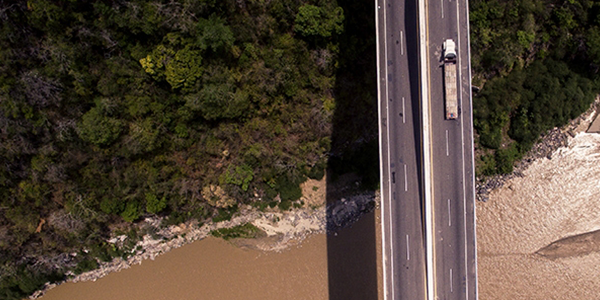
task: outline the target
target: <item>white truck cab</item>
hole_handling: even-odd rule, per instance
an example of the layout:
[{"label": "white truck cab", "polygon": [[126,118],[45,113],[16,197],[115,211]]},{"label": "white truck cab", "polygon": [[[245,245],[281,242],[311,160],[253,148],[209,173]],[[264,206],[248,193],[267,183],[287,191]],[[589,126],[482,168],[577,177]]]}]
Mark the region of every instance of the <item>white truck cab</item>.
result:
[{"label": "white truck cab", "polygon": [[451,39],[447,39],[443,44],[444,54],[444,58],[447,59],[451,59],[451,60],[456,58],[456,51],[455,42]]}]

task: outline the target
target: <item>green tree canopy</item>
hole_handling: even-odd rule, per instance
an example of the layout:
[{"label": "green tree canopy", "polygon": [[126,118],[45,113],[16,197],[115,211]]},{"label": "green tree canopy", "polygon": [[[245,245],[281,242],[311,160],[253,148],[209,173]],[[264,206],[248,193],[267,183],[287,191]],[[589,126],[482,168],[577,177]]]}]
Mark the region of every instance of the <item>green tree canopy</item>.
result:
[{"label": "green tree canopy", "polygon": [[229,52],[234,43],[235,39],[232,31],[226,24],[224,20],[213,14],[207,19],[200,19],[197,26],[199,33],[197,42],[201,49],[210,49],[215,52],[222,51]]},{"label": "green tree canopy", "polygon": [[343,10],[340,6],[333,9],[306,4],[300,7],[296,17],[294,29],[297,32],[306,37],[330,37],[335,34],[340,34],[343,30],[343,25],[344,17]]},{"label": "green tree canopy", "polygon": [[82,116],[82,120],[78,126],[79,131],[78,132],[81,138],[86,141],[99,146],[107,146],[117,139],[122,131],[122,121],[108,116],[100,107],[94,107]]}]

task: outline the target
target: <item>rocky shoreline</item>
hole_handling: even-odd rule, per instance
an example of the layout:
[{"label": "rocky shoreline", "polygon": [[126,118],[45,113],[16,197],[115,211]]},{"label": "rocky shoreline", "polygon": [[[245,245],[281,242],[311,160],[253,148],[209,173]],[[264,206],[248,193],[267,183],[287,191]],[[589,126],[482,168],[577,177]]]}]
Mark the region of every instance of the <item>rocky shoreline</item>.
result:
[{"label": "rocky shoreline", "polygon": [[[267,251],[281,251],[292,245],[291,241],[300,242],[312,234],[321,233],[335,234],[339,229],[350,226],[364,214],[373,211],[379,202],[379,195],[376,191],[343,198],[331,204],[313,208],[296,208],[289,211],[275,211],[262,212],[250,206],[243,207],[231,220],[216,223],[208,222],[199,227],[197,221],[190,221],[182,224],[160,228],[161,219],[155,218],[146,218],[141,226],[154,232],[152,235],[146,233],[135,246],[132,255],[126,259],[116,258],[107,263],[101,262],[99,268],[94,270],[77,275],[71,273],[66,281],[55,283],[46,283],[44,287],[32,295],[29,299],[37,299],[50,289],[66,282],[94,281],[111,273],[125,269],[149,259],[153,260],[158,256],[171,250],[207,237],[211,231],[223,228],[230,228],[248,223],[252,224],[265,232],[267,236],[277,237],[274,243],[261,247],[260,250]],[[125,236],[116,236],[106,242],[121,245],[128,238]]]},{"label": "rocky shoreline", "polygon": [[552,154],[561,147],[566,147],[569,143],[569,139],[574,137],[578,133],[586,130],[594,119],[596,113],[600,107],[600,96],[598,96],[587,111],[561,128],[554,128],[545,133],[526,155],[515,165],[512,173],[503,175],[496,175],[484,178],[476,178],[476,200],[486,202],[489,198],[489,193],[493,190],[501,187],[509,180],[515,177],[523,177],[523,173],[536,159],[552,159]]}]

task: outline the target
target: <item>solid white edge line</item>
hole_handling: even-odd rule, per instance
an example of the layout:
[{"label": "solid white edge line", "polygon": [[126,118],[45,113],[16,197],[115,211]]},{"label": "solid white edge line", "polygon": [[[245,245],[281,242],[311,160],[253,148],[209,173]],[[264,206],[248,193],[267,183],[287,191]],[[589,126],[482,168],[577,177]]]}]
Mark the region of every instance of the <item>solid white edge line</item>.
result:
[{"label": "solid white edge line", "polygon": [[387,286],[388,286],[386,262],[387,260],[386,249],[385,208],[385,193],[383,190],[384,186],[384,173],[383,156],[384,156],[382,127],[381,112],[381,84],[380,55],[379,30],[379,12],[382,7],[378,4],[379,0],[375,0],[375,10],[376,32],[376,42],[377,48],[376,55],[378,102],[378,122],[379,136],[380,168],[380,195],[381,197],[380,206],[382,238],[382,253],[383,275],[384,300],[388,299],[386,291],[388,291]]},{"label": "solid white edge line", "polygon": [[[473,232],[473,238],[475,247],[474,262],[475,276],[474,278],[475,282],[473,283],[474,289],[475,299],[478,299],[478,281],[477,246],[477,233],[476,235],[477,227],[477,222],[475,202],[475,169],[473,135],[473,130],[471,127],[470,131],[470,139],[471,141],[469,149],[471,156],[471,178],[472,188],[473,216],[474,225]],[[471,63],[470,59],[471,55],[470,46],[470,26],[469,22],[466,22],[467,26],[467,30],[466,35],[467,39],[468,65],[468,86],[469,100],[470,110],[469,108],[470,116],[470,120],[473,121],[472,97],[471,78],[472,80],[471,67]],[[466,20],[469,20],[469,10],[467,9],[465,11],[466,15]],[[469,7],[468,0],[465,0],[467,8]]]},{"label": "solid white edge line", "polygon": [[[389,90],[387,58],[387,19],[386,17],[387,13],[386,9],[387,5],[384,1],[384,9],[383,13],[384,17],[384,31],[385,63],[386,67],[385,72],[385,78],[386,84],[385,91],[386,99],[385,97],[386,109],[386,122],[387,140],[388,162],[391,164],[392,159],[390,153],[390,125],[391,123],[389,115],[389,102],[388,100],[389,96],[388,92]],[[394,278],[395,274],[394,269],[394,245],[393,241],[394,233],[393,235],[392,212],[392,201],[391,197],[388,197],[389,203],[388,212],[389,216],[388,220],[389,224],[389,230],[390,234],[389,238],[390,252],[390,280],[391,292],[392,300],[396,299],[395,298]],[[390,196],[392,192],[392,184],[388,184]],[[388,166],[388,178],[390,178],[391,172],[390,168]]]},{"label": "solid white edge line", "polygon": [[[384,265],[383,270],[383,274],[384,278],[383,282],[385,291],[389,291],[388,285],[391,286],[392,298],[394,300],[394,282],[393,278],[394,274],[393,252],[392,232],[391,217],[386,222],[385,214],[386,208],[385,198],[388,198],[389,206],[388,210],[391,216],[391,209],[392,205],[391,194],[392,189],[390,183],[388,186],[388,197],[385,197],[385,193],[381,188],[381,213],[382,241],[382,261]],[[378,97],[377,106],[379,118],[379,138],[380,164],[381,168],[380,173],[380,187],[384,188],[383,179],[383,172],[384,168],[383,163],[383,153],[382,140],[383,136],[382,132],[381,107],[381,78],[380,55],[378,50],[377,53],[377,92]],[[386,5],[385,0],[383,0],[383,22],[385,63],[386,65],[383,81],[387,81],[387,41],[386,18]],[[386,119],[386,131],[388,144],[387,151],[388,162],[390,162],[390,150],[389,146],[390,142],[389,122],[388,91],[388,85],[386,82],[385,87]],[[390,257],[391,274],[390,281],[388,284],[388,274],[385,262],[389,259],[386,250],[386,234],[385,225],[389,222],[390,231],[389,242],[391,248]],[[381,6],[378,5],[376,0],[374,4],[378,7],[375,11],[376,37],[377,49],[380,47],[379,40],[379,11]],[[388,295],[384,292],[384,299],[388,299]],[[390,170],[388,166],[388,180],[390,177]]]},{"label": "solid white edge line", "polygon": [[[466,194],[466,171],[464,166],[465,160],[465,152],[464,129],[464,114],[461,113],[461,150],[463,166],[462,165],[463,181],[463,207],[464,253],[465,290],[465,295],[467,300],[469,299],[469,285],[468,262],[468,249],[467,226],[467,214],[466,207],[467,203]],[[457,16],[458,34],[457,43],[458,41],[458,49],[461,49],[461,30],[459,1],[456,1],[457,10],[456,11]],[[468,47],[469,61],[467,62],[469,67],[469,102],[472,102],[470,82],[471,81],[470,74],[470,47]],[[462,60],[460,55],[458,56],[459,62],[459,77],[462,82]],[[462,96],[462,83],[460,86],[461,94]],[[471,121],[472,119],[472,104],[471,106]],[[461,96],[461,104],[464,102]],[[468,11],[468,4],[466,8]],[[477,297],[477,291],[476,293],[476,299]],[[470,146],[472,149],[473,145]],[[468,25],[468,18],[467,23]]]}]

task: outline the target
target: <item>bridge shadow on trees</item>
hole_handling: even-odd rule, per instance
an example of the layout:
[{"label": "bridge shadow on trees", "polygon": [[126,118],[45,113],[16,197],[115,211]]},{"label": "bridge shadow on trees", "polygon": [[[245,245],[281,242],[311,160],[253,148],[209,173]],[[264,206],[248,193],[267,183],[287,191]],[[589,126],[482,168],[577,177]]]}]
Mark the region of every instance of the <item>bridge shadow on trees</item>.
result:
[{"label": "bridge shadow on trees", "polygon": [[[327,200],[328,206],[342,199],[366,190],[374,191],[379,185],[378,133],[375,30],[374,9],[373,1],[339,0],[338,4],[344,9],[344,33],[340,38],[339,68],[336,75],[335,94],[336,99],[331,142],[331,153],[328,163],[328,181]],[[375,215],[372,206],[365,209],[370,212],[366,213],[350,228],[343,228],[345,224],[336,224],[328,210],[327,244],[329,300],[347,300],[356,299],[365,300],[378,299],[377,247]]]}]

